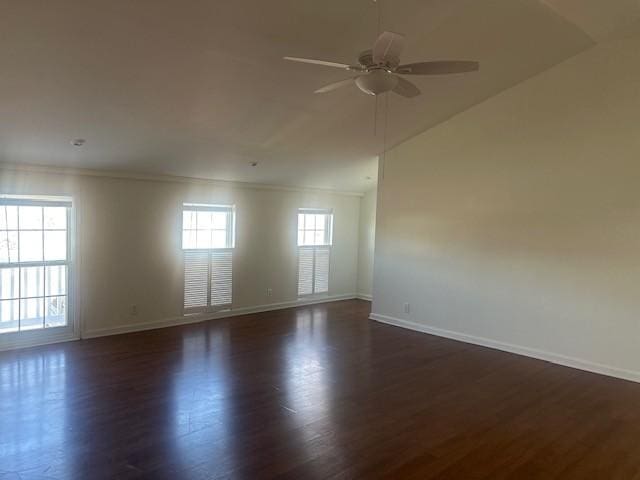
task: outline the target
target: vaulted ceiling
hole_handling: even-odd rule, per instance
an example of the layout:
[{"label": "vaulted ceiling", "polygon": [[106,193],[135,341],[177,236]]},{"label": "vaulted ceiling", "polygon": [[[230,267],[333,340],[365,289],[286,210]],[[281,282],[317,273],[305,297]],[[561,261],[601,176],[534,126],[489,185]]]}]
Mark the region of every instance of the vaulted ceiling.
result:
[{"label": "vaulted ceiling", "polygon": [[[11,0],[3,3],[0,27],[0,162],[161,174],[354,191],[364,191],[376,182],[377,154],[384,148],[384,98],[380,98],[377,136],[374,131],[374,99],[351,87],[323,95],[312,94],[319,86],[350,76],[343,71],[282,61],[284,55],[305,56],[349,63],[372,44],[377,34],[377,5],[370,0],[325,0],[318,2],[295,0],[162,0],[58,0],[54,2]],[[628,24],[632,0],[616,2],[583,0],[382,0],[382,29],[406,34],[405,62],[433,59],[468,59],[481,61],[481,72],[456,76],[414,78],[424,94],[412,100],[389,95],[386,145],[392,146],[585,49],[622,22]],[[88,140],[82,149],[69,144],[74,137]],[[618,11],[602,8],[603,3],[617,4]]]}]

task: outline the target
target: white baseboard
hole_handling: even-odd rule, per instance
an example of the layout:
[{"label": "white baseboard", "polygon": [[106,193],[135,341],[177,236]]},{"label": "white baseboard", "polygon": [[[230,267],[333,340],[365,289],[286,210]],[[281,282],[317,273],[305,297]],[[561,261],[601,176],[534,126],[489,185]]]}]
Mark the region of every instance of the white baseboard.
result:
[{"label": "white baseboard", "polygon": [[236,308],[228,310],[212,313],[196,314],[171,318],[155,321],[131,324],[108,328],[89,330],[82,333],[81,337],[85,339],[163,328],[202,322],[210,320],[283,309],[288,308],[307,305],[353,299],[357,298],[357,294],[343,294],[337,295],[312,297],[298,300],[247,307]]},{"label": "white baseboard", "polygon": [[379,314],[371,313],[369,318],[379,322],[399,327],[459,341],[491,348],[534,358],[569,367],[631,381],[640,382],[640,372],[611,366],[551,352],[466,334],[430,326],[415,322]]},{"label": "white baseboard", "polygon": [[363,300],[370,301],[372,301],[372,296],[369,294],[358,293],[357,295],[356,293],[356,298]]}]

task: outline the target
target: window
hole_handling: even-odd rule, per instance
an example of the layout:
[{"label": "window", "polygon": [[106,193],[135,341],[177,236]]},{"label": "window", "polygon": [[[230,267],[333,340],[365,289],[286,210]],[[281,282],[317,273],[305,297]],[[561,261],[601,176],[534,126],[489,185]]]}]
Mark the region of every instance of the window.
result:
[{"label": "window", "polygon": [[232,302],[232,265],[234,241],[235,219],[233,206],[224,206],[193,204],[183,204],[182,245],[184,259],[184,313],[191,313],[218,310],[230,307]]},{"label": "window", "polygon": [[65,327],[70,325],[68,312],[69,302],[68,290],[70,271],[70,237],[69,232],[71,200],[65,197],[38,197],[0,196],[0,334]]},{"label": "window", "polygon": [[303,296],[324,293],[328,293],[329,281],[329,270],[332,239],[333,217],[331,210],[308,209],[299,209],[298,214],[298,296]]}]

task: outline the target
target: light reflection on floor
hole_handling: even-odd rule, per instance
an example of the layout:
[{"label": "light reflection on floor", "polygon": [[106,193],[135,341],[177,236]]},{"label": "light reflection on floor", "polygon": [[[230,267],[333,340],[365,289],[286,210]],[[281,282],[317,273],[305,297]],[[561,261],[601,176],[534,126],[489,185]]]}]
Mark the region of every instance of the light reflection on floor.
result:
[{"label": "light reflection on floor", "polygon": [[[331,349],[326,348],[329,335],[326,311],[319,311],[311,309],[297,312],[295,333],[288,342],[285,351],[288,372],[285,389],[287,405],[295,412],[294,417],[297,426],[296,430],[301,448],[306,449],[305,456],[309,458],[316,458],[325,453],[327,434],[335,430],[335,420],[332,416],[332,374],[334,367]],[[348,459],[335,444],[330,447],[333,463],[346,465]]]},{"label": "light reflection on floor", "polygon": [[0,480],[15,477],[24,480],[80,479],[125,478],[157,478],[204,479],[215,470],[217,478],[257,478],[266,467],[275,471],[295,458],[311,461],[305,473],[314,474],[313,460],[328,453],[336,464],[348,465],[338,443],[328,442],[336,428],[334,398],[342,393],[335,383],[342,373],[333,344],[340,345],[340,331],[327,318],[326,307],[319,306],[199,324],[177,329],[167,329],[4,353],[0,357]]},{"label": "light reflection on floor", "polygon": [[[231,381],[229,366],[229,338],[228,331],[213,331],[204,335],[188,336],[183,339],[182,357],[176,374],[173,378],[173,410],[175,438],[174,442],[178,458],[182,465],[179,470],[184,471],[190,468],[206,469],[211,467],[210,463],[215,462],[216,468],[221,468],[225,462],[233,466],[233,451],[229,429],[231,392]],[[207,445],[206,455],[203,455],[202,445]]]},{"label": "light reflection on floor", "polygon": [[[0,473],[11,473],[23,478],[42,475],[63,478],[69,477],[69,460],[64,453],[68,430],[67,425],[67,362],[64,349],[36,356],[18,357],[10,362],[0,364],[0,410],[3,414],[0,426],[0,457],[5,459],[0,466]],[[18,402],[11,401],[18,391],[22,400]]]}]

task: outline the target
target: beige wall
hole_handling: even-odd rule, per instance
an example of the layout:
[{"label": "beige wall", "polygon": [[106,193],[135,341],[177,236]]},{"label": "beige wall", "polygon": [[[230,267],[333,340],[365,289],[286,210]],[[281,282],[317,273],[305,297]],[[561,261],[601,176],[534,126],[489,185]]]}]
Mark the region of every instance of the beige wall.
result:
[{"label": "beige wall", "polygon": [[[295,301],[297,297],[297,283],[296,214],[299,207],[334,208],[334,245],[332,250],[329,287],[331,295],[355,295],[357,286],[358,223],[360,200],[358,196],[252,188],[242,188],[168,181],[155,181],[18,172],[0,169],[0,192],[16,194],[67,194],[73,196],[77,217],[76,223],[78,288],[76,299],[83,332],[88,335],[107,332],[115,328],[174,319],[181,316],[183,296],[183,280],[180,231],[182,202],[236,204],[236,249],[234,259],[234,309]],[[131,315],[131,305],[137,305],[138,315]],[[273,290],[272,296],[267,296],[267,287]]]},{"label": "beige wall", "polygon": [[358,260],[358,274],[357,289],[358,295],[364,298],[370,298],[372,294],[373,267],[374,259],[376,208],[377,189],[369,190],[361,199],[360,204],[359,235]]},{"label": "beige wall", "polygon": [[[617,39],[591,49],[467,111],[401,145],[388,154],[379,188],[373,306],[374,317],[408,326],[638,380],[640,374],[640,42],[638,38]],[[409,303],[409,313],[404,312],[404,302]]]}]

